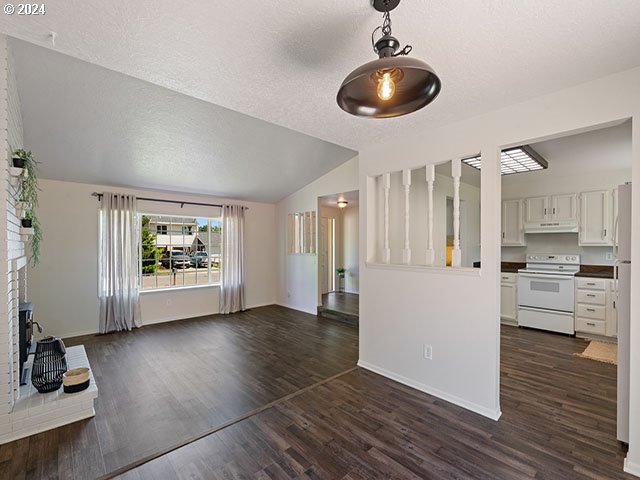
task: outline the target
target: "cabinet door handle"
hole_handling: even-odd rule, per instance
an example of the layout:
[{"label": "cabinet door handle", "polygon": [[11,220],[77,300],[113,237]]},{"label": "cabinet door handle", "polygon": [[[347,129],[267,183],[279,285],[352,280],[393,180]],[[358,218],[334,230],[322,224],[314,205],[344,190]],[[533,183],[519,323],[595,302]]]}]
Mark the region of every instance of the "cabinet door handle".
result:
[{"label": "cabinet door handle", "polygon": [[553,214],[557,213],[556,212],[556,208],[554,207],[552,211]]},{"label": "cabinet door handle", "polygon": [[590,286],[595,286],[595,283],[591,282],[588,282],[587,285]]},{"label": "cabinet door handle", "polygon": [[595,298],[595,294],[587,294],[587,297]]},{"label": "cabinet door handle", "polygon": [[595,312],[595,309],[591,308],[587,308],[586,310],[590,312]]},{"label": "cabinet door handle", "polygon": [[589,326],[595,327],[596,326],[595,323],[589,322],[585,323]]}]

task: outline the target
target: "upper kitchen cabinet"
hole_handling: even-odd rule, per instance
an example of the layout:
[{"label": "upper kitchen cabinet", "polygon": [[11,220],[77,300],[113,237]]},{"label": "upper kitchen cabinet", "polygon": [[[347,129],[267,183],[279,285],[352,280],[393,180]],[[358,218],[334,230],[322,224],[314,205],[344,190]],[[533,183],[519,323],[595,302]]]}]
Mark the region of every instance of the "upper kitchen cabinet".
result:
[{"label": "upper kitchen cabinet", "polygon": [[524,201],[520,199],[518,200],[508,200],[502,202],[502,246],[525,246],[526,244],[524,232],[523,217],[524,219]]},{"label": "upper kitchen cabinet", "polygon": [[556,195],[551,197],[551,217],[553,221],[577,221],[578,217],[578,203],[576,194],[565,194],[563,195]]},{"label": "upper kitchen cabinet", "polygon": [[580,197],[581,203],[581,220],[579,242],[580,246],[603,246],[612,245],[613,231],[613,190],[600,190],[599,191],[585,192],[581,193]]},{"label": "upper kitchen cabinet", "polygon": [[547,213],[549,209],[549,201],[550,197],[546,196],[542,197],[534,197],[525,199],[526,209],[526,223],[533,223],[542,222],[547,220]]},{"label": "upper kitchen cabinet", "polygon": [[540,197],[532,197],[525,199],[525,218],[524,233],[530,233],[563,232],[578,232],[578,200],[576,194],[561,194],[557,195]]}]

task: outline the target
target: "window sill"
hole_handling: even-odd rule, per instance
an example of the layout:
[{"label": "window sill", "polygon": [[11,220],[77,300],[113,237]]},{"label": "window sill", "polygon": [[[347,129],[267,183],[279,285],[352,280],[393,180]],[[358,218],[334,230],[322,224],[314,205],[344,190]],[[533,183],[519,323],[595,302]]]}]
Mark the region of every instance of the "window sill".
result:
[{"label": "window sill", "polygon": [[140,290],[139,293],[142,294],[154,293],[165,292],[179,291],[196,289],[220,287],[220,283],[215,284],[195,285],[186,286],[174,287],[164,287],[149,289]]},{"label": "window sill", "polygon": [[413,271],[427,273],[453,275],[457,275],[479,277],[481,276],[480,268],[458,267],[448,267],[434,266],[416,265],[394,264],[388,264],[373,262],[366,262],[365,265],[367,268],[387,270],[406,271]]}]

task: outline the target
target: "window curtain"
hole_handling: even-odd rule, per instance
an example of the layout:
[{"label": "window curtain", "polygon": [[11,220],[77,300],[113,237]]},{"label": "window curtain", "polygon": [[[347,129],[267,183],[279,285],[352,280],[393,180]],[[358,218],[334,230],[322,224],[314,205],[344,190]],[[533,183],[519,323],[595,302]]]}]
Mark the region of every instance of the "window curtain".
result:
[{"label": "window curtain", "polygon": [[106,192],[102,194],[100,224],[99,275],[100,333],[127,330],[139,326],[140,316],[138,275],[139,256],[138,239],[138,226],[136,206],[136,197],[132,195],[120,195]]},{"label": "window curtain", "polygon": [[222,251],[221,276],[220,313],[227,314],[245,310],[245,275],[244,252],[244,229],[245,207],[236,205],[223,205],[222,210]]}]

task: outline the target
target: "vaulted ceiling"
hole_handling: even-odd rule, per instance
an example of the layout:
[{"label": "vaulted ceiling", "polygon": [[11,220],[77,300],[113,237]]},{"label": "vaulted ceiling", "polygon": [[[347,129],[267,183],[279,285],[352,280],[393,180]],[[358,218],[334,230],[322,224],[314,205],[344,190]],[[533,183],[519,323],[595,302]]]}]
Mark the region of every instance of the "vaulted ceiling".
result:
[{"label": "vaulted ceiling", "polygon": [[[0,16],[0,30],[12,36],[280,126],[356,150],[400,131],[427,129],[640,65],[640,3],[636,0],[542,0],[526,2],[495,0],[403,1],[392,14],[394,36],[414,47],[411,55],[429,62],[443,80],[443,91],[433,104],[407,117],[385,120],[370,120],[349,116],[337,107],[334,97],[343,78],[355,67],[374,58],[370,43],[371,30],[382,20],[367,0],[298,0],[225,2],[218,0],[196,0],[184,3],[165,0],[115,0],[103,3],[96,0],[68,0],[64,2],[48,2],[45,16]],[[57,33],[54,47],[48,36],[51,31]]]},{"label": "vaulted ceiling", "polygon": [[33,151],[40,163],[39,173],[42,178],[103,185],[145,188],[215,195],[254,201],[276,202],[355,156],[355,151],[282,127],[116,72],[11,38],[10,45],[14,58],[23,118],[25,147]]}]

